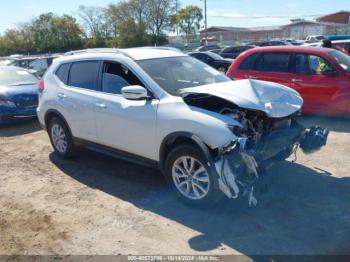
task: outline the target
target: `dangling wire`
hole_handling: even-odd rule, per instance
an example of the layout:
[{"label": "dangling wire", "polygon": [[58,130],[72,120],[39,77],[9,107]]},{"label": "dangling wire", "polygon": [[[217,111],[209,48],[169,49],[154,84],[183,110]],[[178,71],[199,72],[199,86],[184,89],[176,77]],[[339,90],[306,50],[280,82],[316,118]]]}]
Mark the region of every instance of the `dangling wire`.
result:
[{"label": "dangling wire", "polygon": [[292,163],[295,163],[297,160],[297,152],[299,148],[300,144],[299,146],[299,143],[295,145],[292,153],[294,156],[294,160],[293,158]]}]

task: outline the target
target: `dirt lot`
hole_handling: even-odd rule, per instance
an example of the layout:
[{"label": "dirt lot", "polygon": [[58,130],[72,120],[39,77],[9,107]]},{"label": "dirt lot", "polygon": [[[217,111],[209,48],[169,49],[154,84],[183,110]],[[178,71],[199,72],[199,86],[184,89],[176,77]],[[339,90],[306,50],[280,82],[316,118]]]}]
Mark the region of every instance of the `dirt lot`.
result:
[{"label": "dirt lot", "polygon": [[251,257],[261,254],[350,254],[350,119],[308,118],[303,121],[310,123],[321,123],[332,130],[327,147],[314,155],[305,155],[299,151],[297,163],[285,161],[271,169],[267,180],[271,182],[268,192],[261,197],[258,207],[249,209],[245,201],[223,201],[217,208],[210,210],[195,210],[180,204],[169,192],[161,175],[155,171],[91,152],[84,151],[80,157],[73,161],[62,160],[53,153],[46,133],[34,122],[0,128],[0,254],[86,254],[239,254]]}]

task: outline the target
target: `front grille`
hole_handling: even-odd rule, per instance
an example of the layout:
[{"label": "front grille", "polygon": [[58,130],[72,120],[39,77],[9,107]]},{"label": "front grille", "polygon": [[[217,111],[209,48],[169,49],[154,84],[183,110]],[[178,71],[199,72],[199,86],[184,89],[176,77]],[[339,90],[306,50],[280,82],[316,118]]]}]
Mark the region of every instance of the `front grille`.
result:
[{"label": "front grille", "polygon": [[25,100],[17,102],[16,101],[16,106],[19,108],[24,108],[33,107],[38,105],[38,100],[37,98],[35,99]]}]

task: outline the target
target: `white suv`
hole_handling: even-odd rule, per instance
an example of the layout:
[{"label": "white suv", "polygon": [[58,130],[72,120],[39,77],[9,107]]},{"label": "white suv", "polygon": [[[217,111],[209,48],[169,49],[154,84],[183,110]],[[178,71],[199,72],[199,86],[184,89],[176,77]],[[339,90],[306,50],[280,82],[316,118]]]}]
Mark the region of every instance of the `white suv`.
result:
[{"label": "white suv", "polygon": [[38,86],[40,93],[39,106],[37,111],[40,122],[47,130],[56,153],[66,158],[74,156],[82,146],[129,160],[159,168],[163,172],[171,186],[180,198],[188,203],[201,206],[215,203],[223,195],[232,198],[247,196],[250,204],[257,204],[253,193],[254,185],[264,170],[274,162],[286,159],[300,143],[304,151],[311,151],[325,144],[328,131],[318,127],[306,131],[296,119],[303,102],[298,93],[287,87],[273,83],[251,80],[231,81],[228,77],[205,64],[181,52],[160,48],[135,48],[122,50],[112,49],[96,49],[71,52],[55,60]]}]

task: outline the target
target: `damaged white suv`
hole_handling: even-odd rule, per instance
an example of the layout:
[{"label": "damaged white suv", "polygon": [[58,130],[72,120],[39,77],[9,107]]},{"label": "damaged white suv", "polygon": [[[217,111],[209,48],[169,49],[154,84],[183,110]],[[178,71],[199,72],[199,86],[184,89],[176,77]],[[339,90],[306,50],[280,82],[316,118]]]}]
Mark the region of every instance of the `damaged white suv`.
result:
[{"label": "damaged white suv", "polygon": [[250,204],[257,204],[253,193],[254,185],[259,179],[261,173],[274,162],[284,160],[292,154],[298,145],[306,152],[317,150],[326,143],[328,131],[319,127],[305,129],[296,119],[304,102],[298,93],[287,87],[273,83],[251,80],[232,81],[226,76],[205,64],[189,56],[177,51],[159,48],[136,48],[123,50],[111,49],[96,49],[71,52],[55,60],[38,86],[40,93],[39,106],[37,111],[40,122],[47,130],[56,153],[66,158],[74,156],[82,146],[139,163],[157,167],[163,172],[174,191],[185,202],[199,206],[212,204],[225,195],[230,198],[247,196]]}]

